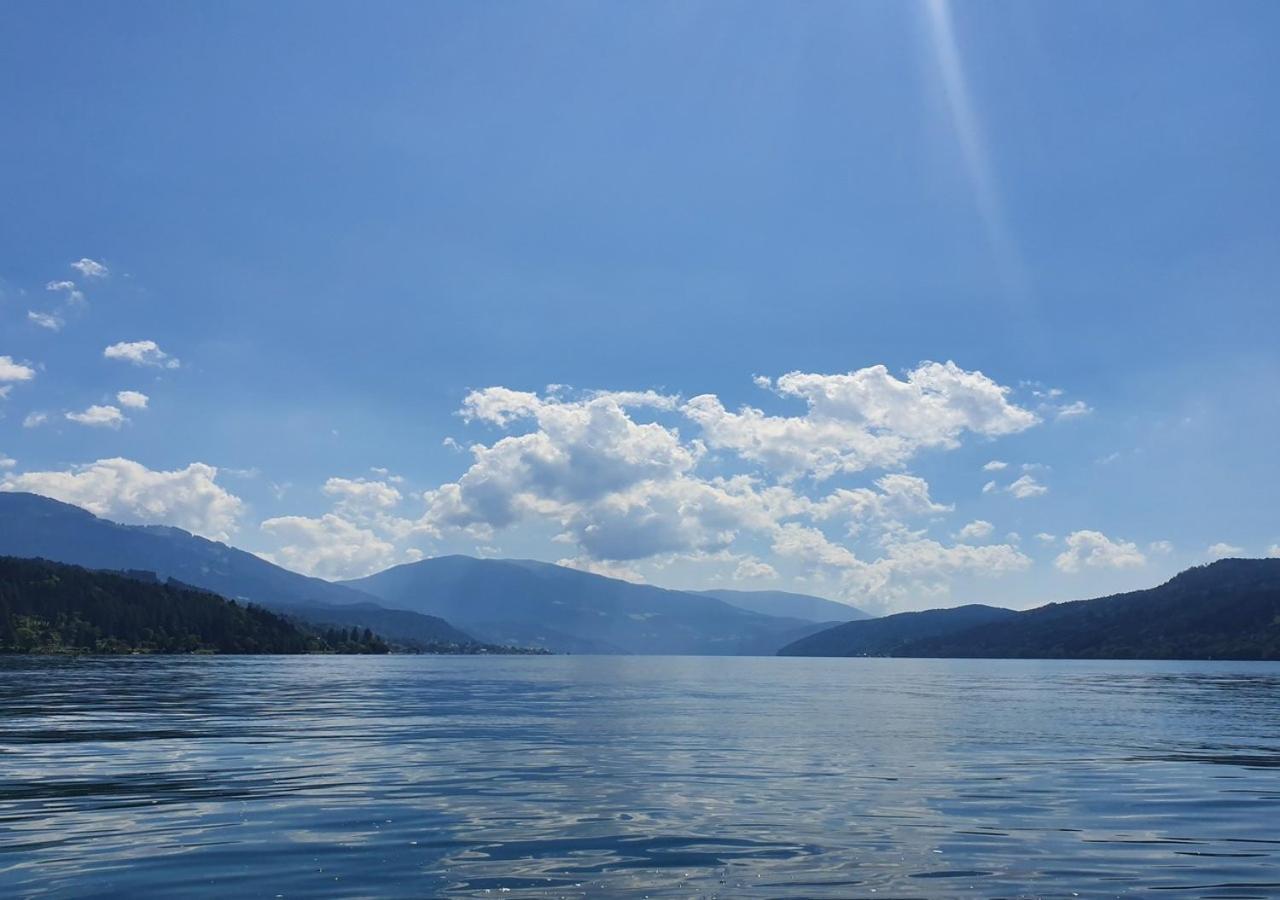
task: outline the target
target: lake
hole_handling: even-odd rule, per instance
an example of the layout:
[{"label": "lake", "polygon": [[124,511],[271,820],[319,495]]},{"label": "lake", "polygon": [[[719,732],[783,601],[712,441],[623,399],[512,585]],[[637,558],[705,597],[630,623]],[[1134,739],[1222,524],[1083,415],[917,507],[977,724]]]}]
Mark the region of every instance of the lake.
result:
[{"label": "lake", "polygon": [[824,897],[1107,896],[1154,891],[1219,898],[1280,896],[1280,664],[739,658],[394,656],[390,657],[0,658],[0,896],[445,896]]}]

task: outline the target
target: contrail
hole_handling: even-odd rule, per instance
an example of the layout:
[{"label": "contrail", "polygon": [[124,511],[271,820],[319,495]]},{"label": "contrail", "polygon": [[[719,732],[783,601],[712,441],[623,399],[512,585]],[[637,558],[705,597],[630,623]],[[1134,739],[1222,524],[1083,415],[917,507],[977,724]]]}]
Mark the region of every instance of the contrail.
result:
[{"label": "contrail", "polygon": [[925,6],[929,33],[949,109],[982,220],[1005,287],[1013,297],[1020,298],[1025,295],[1026,277],[1017,248],[1008,228],[999,194],[991,169],[980,124],[974,109],[957,43],[948,0],[926,0]]}]

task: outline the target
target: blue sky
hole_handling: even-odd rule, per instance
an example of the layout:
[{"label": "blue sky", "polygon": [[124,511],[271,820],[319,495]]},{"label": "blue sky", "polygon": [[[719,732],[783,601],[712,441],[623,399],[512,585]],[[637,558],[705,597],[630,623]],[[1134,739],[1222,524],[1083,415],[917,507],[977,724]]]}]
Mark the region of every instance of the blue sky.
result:
[{"label": "blue sky", "polygon": [[331,578],[444,551],[539,557],[679,586],[794,587],[885,610],[984,600],[1019,606],[1144,585],[1218,554],[1264,555],[1280,543],[1280,350],[1280,138],[1275,3],[751,4],[28,4],[7,8],[0,36],[0,368],[5,485],[58,495],[120,520],[173,522]]}]

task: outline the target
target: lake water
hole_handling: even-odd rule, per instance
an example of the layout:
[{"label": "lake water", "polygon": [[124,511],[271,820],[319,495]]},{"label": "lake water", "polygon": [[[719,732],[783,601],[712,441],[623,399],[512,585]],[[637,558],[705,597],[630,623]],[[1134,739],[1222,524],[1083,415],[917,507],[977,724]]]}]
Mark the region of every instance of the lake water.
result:
[{"label": "lake water", "polygon": [[1280,664],[557,657],[140,658],[0,659],[0,896],[447,896],[824,897],[1108,896],[1155,891],[1218,898],[1280,896]]}]

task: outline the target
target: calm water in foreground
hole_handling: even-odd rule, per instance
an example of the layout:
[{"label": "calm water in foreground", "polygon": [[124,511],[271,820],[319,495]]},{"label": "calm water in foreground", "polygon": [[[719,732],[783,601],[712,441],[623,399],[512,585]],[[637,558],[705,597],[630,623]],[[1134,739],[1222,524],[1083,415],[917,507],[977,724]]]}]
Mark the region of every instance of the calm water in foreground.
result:
[{"label": "calm water in foreground", "polygon": [[1104,896],[1162,890],[1189,897],[1280,897],[1280,664],[549,657],[229,658],[0,659],[0,896],[463,896],[811,897]]}]

